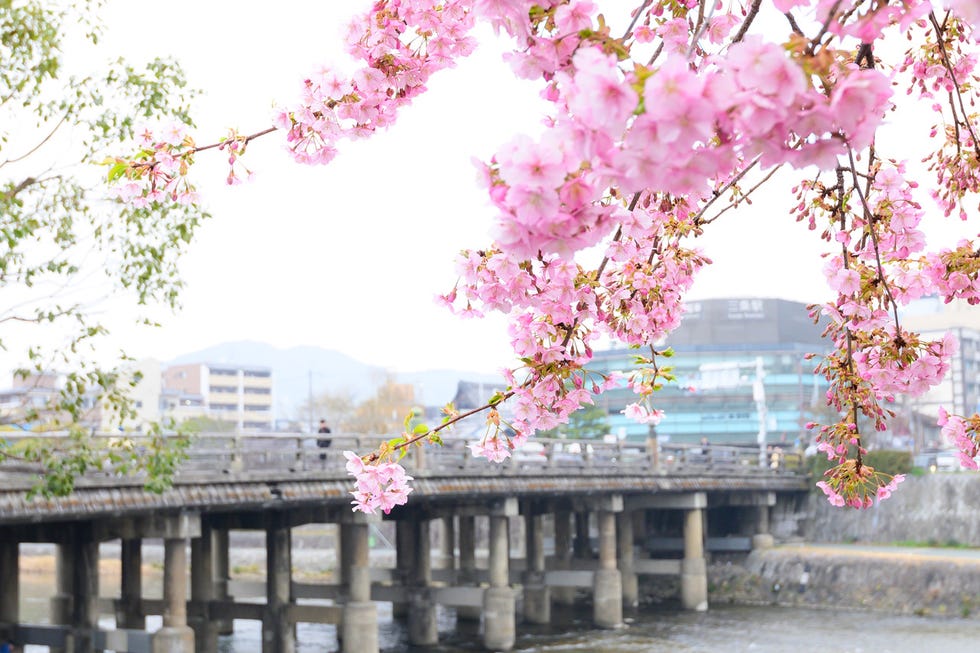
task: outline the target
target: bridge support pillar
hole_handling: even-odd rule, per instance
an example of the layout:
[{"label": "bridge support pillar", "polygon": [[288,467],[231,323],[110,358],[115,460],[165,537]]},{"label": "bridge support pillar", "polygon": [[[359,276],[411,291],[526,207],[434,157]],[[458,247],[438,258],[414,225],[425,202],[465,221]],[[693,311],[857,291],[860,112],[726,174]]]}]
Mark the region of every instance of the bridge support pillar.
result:
[{"label": "bridge support pillar", "polygon": [[593,554],[590,538],[590,513],[587,511],[576,511],[574,516],[575,526],[575,536],[573,546],[573,555],[575,559],[586,560],[592,560]]},{"label": "bridge support pillar", "polygon": [[267,560],[266,580],[267,588],[266,607],[262,627],[262,653],[293,653],[295,649],[295,637],[294,630],[288,619],[288,610],[291,600],[291,532],[289,527],[280,523],[276,523],[266,527],[266,550]]},{"label": "bridge support pillar", "polygon": [[369,523],[378,520],[362,513],[357,513],[350,516],[354,523],[345,524],[344,536],[349,542],[347,548],[349,556],[344,562],[347,567],[346,577],[349,584],[348,600],[344,606],[341,628],[341,644],[343,653],[378,653],[379,649],[376,605],[371,600],[371,587],[369,557]]},{"label": "bridge support pillar", "polygon": [[202,524],[200,537],[191,540],[191,597],[196,609],[189,621],[194,633],[196,653],[214,653],[217,649],[219,625],[210,617],[209,602],[215,598],[214,549],[214,533],[210,527]]},{"label": "bridge support pillar", "polygon": [[64,649],[52,648],[55,653],[90,653],[94,650],[93,631],[97,622],[98,570],[98,546],[91,532],[90,524],[79,524],[72,529],[70,543],[58,544],[56,562],[57,587],[55,596],[51,600],[51,623],[70,626],[70,630],[66,638]]},{"label": "bridge support pillar", "polygon": [[523,576],[524,596],[524,617],[527,622],[538,624],[546,624],[550,622],[550,592],[545,580],[545,563],[543,541],[543,515],[533,513],[532,508],[529,504],[525,512],[526,562],[526,569]]},{"label": "bridge support pillar", "polygon": [[489,586],[484,592],[483,602],[484,616],[484,646],[491,651],[508,651],[512,649],[516,638],[515,600],[514,593],[509,584],[509,517],[517,514],[517,501],[512,497],[495,503],[490,512],[488,555],[488,568]]},{"label": "bridge support pillar", "polygon": [[409,591],[409,615],[408,632],[410,644],[424,646],[435,645],[438,641],[436,606],[432,598],[430,586],[431,582],[430,534],[429,521],[423,518],[416,517],[410,521],[413,541],[413,555],[412,576]]},{"label": "bridge support pillar", "polygon": [[[397,580],[406,591],[406,595],[411,589],[412,577],[412,568],[414,564],[414,535],[412,521],[404,519],[396,521],[396,562]],[[408,603],[398,602],[393,602],[392,607],[393,618],[404,618],[408,616]]]},{"label": "bridge support pillar", "polygon": [[634,556],[634,528],[633,513],[627,512],[616,513],[617,566],[620,572],[622,587],[622,603],[625,608],[637,608],[639,595],[637,574],[635,573]]},{"label": "bridge support pillar", "polygon": [[125,538],[120,541],[120,566],[121,570],[120,597],[116,610],[116,628],[139,630],[145,629],[145,618],[142,608],[142,538]]},{"label": "bridge support pillar", "polygon": [[151,649],[153,653],[192,653],[194,649],[194,632],[187,624],[186,602],[187,598],[187,555],[186,550],[188,541],[186,537],[168,537],[164,539],[163,625],[153,636]]},{"label": "bridge support pillar", "polygon": [[681,601],[684,609],[699,611],[706,611],[708,607],[707,598],[707,582],[703,540],[703,508],[693,508],[686,511],[684,522],[684,556],[681,567]]},{"label": "bridge support pillar", "polygon": [[773,548],[774,544],[774,539],[770,532],[769,505],[760,505],[755,509],[757,510],[756,521],[756,532],[752,538],[752,550]]},{"label": "bridge support pillar", "polygon": [[615,628],[622,625],[622,580],[617,565],[616,514],[622,512],[623,504],[621,496],[615,495],[606,500],[597,513],[599,554],[598,567],[593,578],[593,619],[596,626],[603,628]]},{"label": "bridge support pillar", "polygon": [[[559,511],[554,513],[554,569],[562,571],[571,569],[571,557],[572,553],[571,542],[571,513],[567,511]],[[574,587],[557,587],[552,589],[552,597],[555,603],[561,605],[573,605],[576,592]]]},{"label": "bridge support pillar", "polygon": [[[230,559],[229,555],[230,547],[229,535],[230,531],[226,528],[212,529],[213,537],[212,544],[214,580],[214,599],[224,601],[229,599],[228,586],[230,578]],[[233,635],[233,619],[221,619],[214,622],[218,635]]]},{"label": "bridge support pillar", "polygon": [[[461,585],[474,586],[478,584],[476,560],[476,517],[472,515],[466,515],[460,514],[458,518],[459,562],[458,583]],[[479,607],[461,606],[456,609],[458,620],[480,622],[482,612]]]},{"label": "bridge support pillar", "polygon": [[[55,593],[50,600],[50,623],[57,625],[67,625],[71,623],[72,595],[73,582],[71,572],[74,565],[74,550],[71,544],[56,544],[55,564],[56,568],[56,584]],[[63,649],[51,648],[52,653],[63,653]]]},{"label": "bridge support pillar", "polygon": [[440,527],[439,552],[437,558],[437,564],[440,569],[455,569],[455,539],[454,516],[445,516],[440,519]]},{"label": "bridge support pillar", "polygon": [[0,631],[0,642],[12,641],[14,628],[19,620],[19,601],[20,597],[19,584],[19,542],[5,540],[0,542],[0,589]]}]

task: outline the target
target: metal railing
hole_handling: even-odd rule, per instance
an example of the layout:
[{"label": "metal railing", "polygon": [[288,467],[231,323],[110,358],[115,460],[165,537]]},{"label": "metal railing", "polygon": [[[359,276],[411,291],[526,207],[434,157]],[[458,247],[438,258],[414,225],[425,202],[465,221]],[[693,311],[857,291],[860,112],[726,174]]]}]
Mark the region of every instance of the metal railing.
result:
[{"label": "metal railing", "polygon": [[[608,474],[723,475],[796,474],[801,472],[802,457],[776,449],[761,463],[758,445],[711,445],[666,443],[533,438],[524,447],[513,450],[509,458],[498,464],[473,456],[463,438],[447,437],[443,446],[414,447],[400,462],[415,477],[451,477],[593,475]],[[363,454],[375,450],[385,438],[352,434],[315,435],[294,433],[205,433],[194,436],[187,458],[178,469],[176,482],[226,482],[233,479],[346,478],[344,451],[349,450]],[[0,483],[8,487],[22,484],[42,471],[40,467],[9,460],[0,465]],[[138,477],[121,477],[115,469],[109,468],[87,473],[83,479],[100,485],[110,478],[120,485],[140,482]],[[62,433],[35,434],[11,432],[0,434],[10,444],[26,438],[62,439],[68,436]],[[120,438],[120,434],[93,434],[94,439]],[[133,436],[133,446],[141,447],[139,436]],[[320,447],[317,442],[326,439],[330,447]]]}]

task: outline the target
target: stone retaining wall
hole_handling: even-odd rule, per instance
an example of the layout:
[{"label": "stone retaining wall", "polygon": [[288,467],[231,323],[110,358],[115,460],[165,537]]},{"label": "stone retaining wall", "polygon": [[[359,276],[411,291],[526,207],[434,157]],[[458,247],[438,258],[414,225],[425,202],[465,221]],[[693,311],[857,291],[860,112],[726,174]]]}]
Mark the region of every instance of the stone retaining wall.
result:
[{"label": "stone retaining wall", "polygon": [[899,549],[894,552],[822,550],[805,546],[787,546],[754,552],[742,563],[715,563],[709,566],[709,600],[715,602],[844,608],[851,607],[885,612],[980,619],[980,559],[957,558],[954,551],[948,556],[922,556]]},{"label": "stone retaining wall", "polygon": [[919,477],[909,477],[889,499],[867,510],[833,508],[821,495],[813,497],[813,517],[806,540],[816,542],[872,542],[887,543],[905,541],[942,544],[955,543],[980,547],[980,473],[962,472],[929,474]]}]

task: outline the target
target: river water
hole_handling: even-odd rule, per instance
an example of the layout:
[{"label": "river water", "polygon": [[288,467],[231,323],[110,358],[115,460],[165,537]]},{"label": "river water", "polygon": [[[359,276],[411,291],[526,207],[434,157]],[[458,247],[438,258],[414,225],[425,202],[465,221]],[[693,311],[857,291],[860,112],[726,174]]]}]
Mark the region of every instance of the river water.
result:
[{"label": "river water", "polygon": [[[861,612],[769,607],[727,607],[713,607],[706,613],[693,613],[672,609],[645,609],[634,614],[624,628],[613,631],[593,629],[588,609],[555,615],[561,623],[547,627],[519,626],[515,651],[542,653],[810,653],[977,653],[980,649],[980,619],[945,619],[883,615]],[[383,652],[469,653],[483,650],[479,633],[471,626],[453,630],[454,618],[446,614],[441,622],[440,644],[434,647],[414,648],[407,645],[402,626],[387,620],[381,630]],[[334,627],[312,625],[298,632],[298,653],[322,653],[338,650]],[[259,631],[255,630],[236,632],[235,640],[225,641],[221,653],[248,653],[259,651]]]},{"label": "river water", "polygon": [[[980,653],[980,619],[897,616],[849,610],[822,610],[776,607],[747,607],[713,606],[707,613],[692,613],[657,605],[627,614],[627,624],[621,629],[610,631],[593,629],[588,607],[572,609],[555,606],[551,626],[519,625],[515,651],[542,653],[970,653]],[[475,626],[465,623],[457,624],[452,610],[439,610],[440,645],[432,647],[409,647],[404,625],[391,619],[390,604],[379,603],[380,641],[383,653],[465,653],[481,651],[481,636]],[[46,621],[48,598],[53,592],[53,573],[22,575],[22,618],[37,623]],[[331,653],[339,649],[334,625],[300,624],[297,634],[297,653]],[[220,653],[260,653],[260,624],[252,621],[236,621],[234,635],[220,639]],[[150,573],[144,582],[147,596],[159,595],[159,573]],[[112,574],[103,577],[103,595],[111,595],[119,588]],[[159,617],[149,617],[148,629],[159,627]],[[27,647],[25,653],[42,653],[43,647]],[[112,628],[111,617],[102,624]]]}]

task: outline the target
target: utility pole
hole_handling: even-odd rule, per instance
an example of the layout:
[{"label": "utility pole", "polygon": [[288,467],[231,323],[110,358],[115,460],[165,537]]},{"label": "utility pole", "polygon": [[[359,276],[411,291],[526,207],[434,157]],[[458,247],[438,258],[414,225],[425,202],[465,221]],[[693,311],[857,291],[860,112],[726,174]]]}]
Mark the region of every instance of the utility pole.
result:
[{"label": "utility pole", "polygon": [[765,374],[762,356],[756,358],[755,365],[755,378],[753,384],[753,398],[756,404],[759,421],[759,429],[757,439],[759,447],[759,457],[760,467],[765,468],[767,461],[766,449],[767,431],[767,424],[768,418],[767,413],[765,389],[764,382]]},{"label": "utility pole", "polygon": [[313,393],[313,370],[308,370],[308,409],[309,429],[309,433],[315,433],[314,424],[314,419],[313,412],[314,408]]}]

